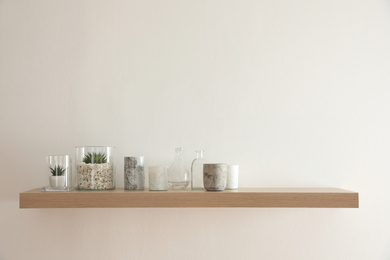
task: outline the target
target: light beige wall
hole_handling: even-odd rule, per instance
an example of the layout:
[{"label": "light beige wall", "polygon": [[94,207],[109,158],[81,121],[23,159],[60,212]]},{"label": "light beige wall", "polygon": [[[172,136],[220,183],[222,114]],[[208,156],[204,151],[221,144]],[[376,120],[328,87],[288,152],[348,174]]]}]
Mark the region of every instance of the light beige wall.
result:
[{"label": "light beige wall", "polygon": [[[85,1],[19,1],[1,0],[0,5],[0,195],[0,259],[220,259],[390,259],[389,163],[390,153],[390,5],[388,1],[287,1],[217,0]],[[340,187],[360,192],[361,209],[102,209],[18,210],[18,192],[49,184],[44,171],[45,156],[49,154],[73,153],[76,145],[116,145],[118,187],[123,186],[123,156],[145,154],[148,164],[171,164],[175,147],[183,145],[188,165],[194,156],[193,149],[204,149],[208,160],[241,164],[241,187]]]}]

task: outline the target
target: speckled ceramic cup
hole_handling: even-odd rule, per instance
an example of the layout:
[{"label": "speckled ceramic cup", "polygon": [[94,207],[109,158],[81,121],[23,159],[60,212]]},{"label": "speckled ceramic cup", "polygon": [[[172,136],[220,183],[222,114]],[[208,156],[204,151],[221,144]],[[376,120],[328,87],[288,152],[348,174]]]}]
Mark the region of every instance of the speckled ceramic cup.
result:
[{"label": "speckled ceramic cup", "polygon": [[168,170],[166,167],[162,166],[150,166],[149,169],[149,190],[154,191],[166,191],[168,188]]},{"label": "speckled ceramic cup", "polygon": [[227,183],[227,164],[222,163],[218,163],[216,164],[204,164],[203,169],[203,178],[204,186],[207,191],[221,191],[225,190]]},{"label": "speckled ceramic cup", "polygon": [[233,190],[238,189],[239,170],[239,165],[228,165],[227,176],[227,184],[226,189],[229,190]]}]

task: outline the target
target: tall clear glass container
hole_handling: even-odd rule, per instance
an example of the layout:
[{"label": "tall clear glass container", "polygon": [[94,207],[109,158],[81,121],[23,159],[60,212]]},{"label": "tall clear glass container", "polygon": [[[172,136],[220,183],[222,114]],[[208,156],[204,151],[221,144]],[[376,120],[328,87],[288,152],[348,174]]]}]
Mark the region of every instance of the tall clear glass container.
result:
[{"label": "tall clear glass container", "polygon": [[49,181],[50,185],[42,188],[43,191],[68,191],[72,190],[72,160],[70,155],[51,155],[47,157],[47,172],[49,176]]},{"label": "tall clear glass container", "polygon": [[175,159],[173,163],[170,167],[168,173],[168,180],[170,188],[175,189],[185,189],[188,185],[190,181],[189,171],[186,169],[183,154],[183,148],[180,147],[175,149],[176,154]]},{"label": "tall clear glass container", "polygon": [[95,146],[87,146],[85,147],[76,147],[76,165],[77,179],[76,177],[77,184],[76,186],[78,190],[111,190],[115,189],[115,176],[116,178],[115,169],[113,152],[115,147]]},{"label": "tall clear glass container", "polygon": [[193,160],[191,167],[191,189],[194,190],[202,190],[204,189],[203,178],[203,166],[206,161],[205,160],[203,156],[203,150],[199,150],[201,151],[195,151],[196,155],[196,159]]}]

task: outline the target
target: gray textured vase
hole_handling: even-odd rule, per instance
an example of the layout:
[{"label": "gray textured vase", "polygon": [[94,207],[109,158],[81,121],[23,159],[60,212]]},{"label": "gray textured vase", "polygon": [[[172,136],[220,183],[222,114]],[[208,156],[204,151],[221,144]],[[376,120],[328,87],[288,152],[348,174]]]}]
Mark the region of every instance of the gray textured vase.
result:
[{"label": "gray textured vase", "polygon": [[144,156],[141,156],[137,157],[124,157],[124,182],[125,190],[144,190],[145,186],[144,160]]},{"label": "gray textured vase", "polygon": [[203,169],[203,174],[204,188],[208,191],[221,191],[225,190],[227,182],[227,166],[228,165],[219,163],[220,164],[204,164]]}]

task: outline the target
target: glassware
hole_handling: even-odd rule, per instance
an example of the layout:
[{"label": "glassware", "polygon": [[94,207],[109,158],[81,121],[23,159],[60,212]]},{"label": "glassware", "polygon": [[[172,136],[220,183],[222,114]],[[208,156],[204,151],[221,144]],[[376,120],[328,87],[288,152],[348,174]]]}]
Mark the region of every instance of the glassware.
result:
[{"label": "glassware", "polygon": [[205,160],[203,157],[203,150],[199,150],[201,151],[195,151],[196,155],[196,159],[193,160],[191,167],[191,189],[194,190],[202,190],[204,189],[203,180],[203,166],[206,161]]},{"label": "glassware", "polygon": [[49,175],[49,180],[50,186],[44,187],[42,191],[67,191],[72,190],[72,163],[70,155],[52,155],[47,157],[47,171]]},{"label": "glassware", "polygon": [[111,190],[115,189],[115,169],[113,152],[115,147],[93,146],[88,146],[86,147],[76,147],[76,159],[77,181],[77,190]]},{"label": "glassware", "polygon": [[168,172],[168,176],[169,186],[174,189],[184,189],[188,186],[190,178],[189,177],[189,173],[187,169],[185,168],[185,164],[183,156],[183,148],[180,147],[175,149],[176,155],[175,159]]}]

